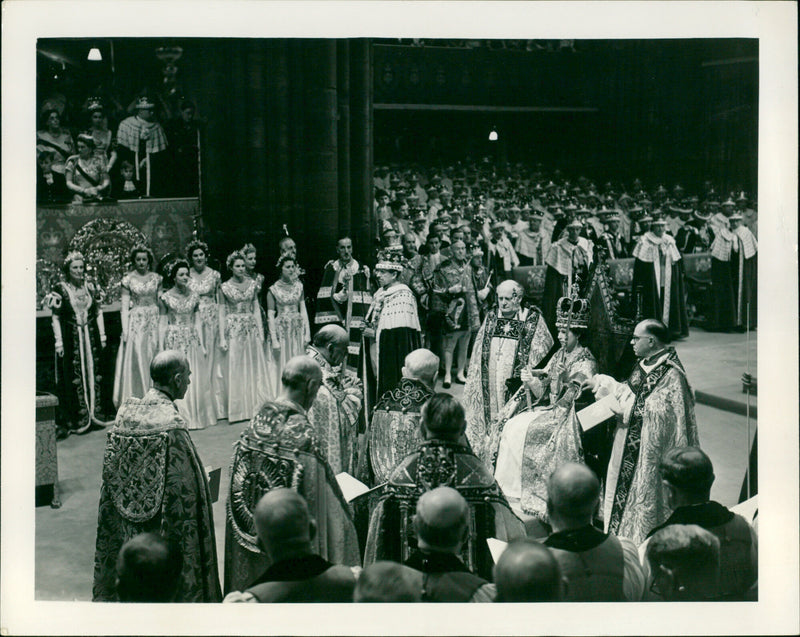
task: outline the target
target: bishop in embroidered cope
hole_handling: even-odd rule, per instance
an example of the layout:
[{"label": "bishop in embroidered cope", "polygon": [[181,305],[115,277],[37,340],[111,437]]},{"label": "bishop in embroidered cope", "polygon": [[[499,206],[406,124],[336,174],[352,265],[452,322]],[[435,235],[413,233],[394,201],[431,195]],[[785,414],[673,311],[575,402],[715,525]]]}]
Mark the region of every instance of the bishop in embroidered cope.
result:
[{"label": "bishop in embroidered cope", "polygon": [[[174,602],[212,603],[221,601],[211,496],[205,471],[190,436],[187,424],[172,400],[181,398],[189,383],[188,363],[181,353],[167,350],[157,355],[150,368],[155,387],[150,389],[143,398],[129,397],[121,405],[113,428],[109,433],[104,459],[99,509],[94,572],[93,601],[116,601],[115,581],[117,556],[124,542],[141,532],[153,532],[177,543],[183,555],[183,565]],[[171,378],[163,384],[154,370],[159,364]]]},{"label": "bishop in embroidered cope", "polygon": [[403,458],[414,450],[422,440],[420,428],[420,418],[423,405],[432,397],[439,365],[439,358],[427,349],[418,349],[406,356],[402,371],[403,377],[397,385],[383,394],[376,405],[369,429],[368,453],[373,485],[387,481],[390,474]]},{"label": "bishop in embroidered cope", "polygon": [[263,494],[277,487],[285,487],[295,489],[307,502],[318,529],[312,545],[313,552],[336,564],[358,565],[360,560],[357,538],[350,508],[344,497],[326,458],[323,441],[308,419],[307,409],[313,403],[322,380],[322,373],[318,364],[306,355],[288,360],[282,376],[282,392],[277,400],[264,403],[243,432],[235,447],[227,505],[224,587],[226,594],[234,590],[245,590],[269,565],[269,560],[257,544],[254,509]]},{"label": "bishop in embroidered cope", "polygon": [[661,321],[649,319],[637,324],[632,338],[634,351],[639,360],[626,383],[619,383],[609,376],[598,374],[584,384],[593,389],[597,398],[612,394],[616,402],[612,408],[619,416],[607,473],[603,509],[606,531],[641,543],[652,528],[666,521],[670,513],[666,491],[659,469],[660,460],[668,450],[677,446],[699,446],[693,394],[682,365],[674,349],[668,346],[670,333]]},{"label": "bishop in embroidered cope", "polygon": [[554,346],[553,338],[538,309],[521,307],[523,290],[515,281],[504,281],[497,289],[499,308],[490,311],[479,331],[474,344],[464,395],[467,425],[466,432],[467,438],[475,454],[491,465],[491,451],[486,443],[491,436],[490,426],[494,423],[508,396],[507,380],[520,377],[523,367],[536,368]]},{"label": "bishop in embroidered cope", "polygon": [[356,451],[360,415],[363,397],[363,385],[355,372],[348,370],[344,364],[347,355],[348,333],[339,325],[326,325],[315,335],[313,344],[306,348],[307,355],[317,362],[321,367],[323,376],[322,385],[308,413],[309,419],[316,429],[332,470],[336,474],[344,471],[355,476],[357,465]]},{"label": "bishop in embroidered cope", "polygon": [[417,546],[412,520],[417,501],[422,494],[441,486],[451,487],[463,496],[469,507],[469,535],[459,555],[469,570],[487,580],[491,578],[493,562],[486,540],[491,537],[506,541],[525,536],[525,527],[510,509],[491,473],[484,463],[462,444],[465,424],[463,407],[449,394],[434,394],[422,411],[422,430],[425,440],[392,471],[371,514],[364,559],[365,565],[384,559],[405,562]]}]

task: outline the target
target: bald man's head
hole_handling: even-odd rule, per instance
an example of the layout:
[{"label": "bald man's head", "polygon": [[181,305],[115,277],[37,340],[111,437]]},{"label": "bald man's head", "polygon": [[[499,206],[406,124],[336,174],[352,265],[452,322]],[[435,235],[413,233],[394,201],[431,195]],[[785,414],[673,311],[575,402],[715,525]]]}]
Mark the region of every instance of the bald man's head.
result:
[{"label": "bald man's head", "polygon": [[156,354],[150,365],[150,374],[155,388],[165,392],[175,401],[183,398],[190,383],[190,369],[188,360],[184,354],[177,350],[166,350]]},{"label": "bald man's head", "polygon": [[336,324],[327,324],[320,329],[313,338],[313,345],[325,358],[333,366],[339,365],[347,354],[347,350],[349,343],[349,334],[344,328]]},{"label": "bald man's head", "polygon": [[558,563],[547,547],[532,539],[525,538],[511,542],[498,560],[494,568],[494,579],[497,589],[496,602],[539,602],[560,601],[564,594],[563,583]]},{"label": "bald man's head", "polygon": [[420,548],[446,552],[458,553],[466,537],[468,528],[469,508],[465,499],[458,491],[449,487],[439,487],[423,494],[418,500],[414,520],[414,525]]},{"label": "bald man's head", "polygon": [[322,381],[322,372],[318,363],[308,356],[297,356],[290,359],[286,364],[282,372],[281,379],[286,396],[307,409],[312,405]]},{"label": "bald man's head", "polygon": [[354,602],[361,603],[387,603],[420,602],[422,589],[422,574],[414,569],[398,563],[389,561],[377,561],[364,568],[357,581],[354,593]]},{"label": "bald man's head", "polygon": [[556,469],[551,475],[548,482],[548,512],[555,529],[560,530],[591,524],[591,520],[599,501],[600,491],[600,483],[593,471],[583,464],[573,463],[567,463]]},{"label": "bald man's head", "polygon": [[402,373],[403,377],[419,380],[432,388],[435,384],[435,380],[439,367],[439,357],[427,349],[421,348],[411,352],[406,356]]},{"label": "bald man's head", "polygon": [[259,500],[254,513],[254,522],[261,547],[271,557],[287,551],[310,551],[310,543],[315,533],[314,523],[311,519],[306,501],[294,490],[286,488],[277,488],[268,492]]}]

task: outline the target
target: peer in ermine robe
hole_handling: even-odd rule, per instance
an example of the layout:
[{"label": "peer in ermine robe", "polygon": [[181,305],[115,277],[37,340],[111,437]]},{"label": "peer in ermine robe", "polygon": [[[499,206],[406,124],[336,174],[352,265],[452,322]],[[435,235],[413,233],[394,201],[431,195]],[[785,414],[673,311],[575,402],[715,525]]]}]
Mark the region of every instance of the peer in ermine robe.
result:
[{"label": "peer in ermine robe", "polygon": [[711,248],[711,275],[713,300],[710,304],[711,316],[706,328],[710,330],[727,332],[735,327],[737,320],[735,294],[734,289],[738,287],[736,279],[739,263],[739,238],[726,227],[718,226],[715,231],[714,239]]},{"label": "peer in ermine robe", "polygon": [[752,231],[746,226],[742,224],[741,214],[735,213],[730,218],[732,231],[739,239],[738,266],[737,270],[736,308],[737,326],[741,326],[748,330],[757,327],[757,307],[758,259],[758,243]]},{"label": "peer in ermine robe", "polygon": [[387,254],[376,264],[375,275],[381,286],[373,296],[373,302],[366,316],[367,325],[371,327],[364,336],[374,336],[370,349],[377,390],[364,389],[369,393],[370,402],[387,390],[395,386],[401,377],[401,370],[406,355],[421,346],[420,326],[416,298],[411,289],[397,280],[403,269],[402,263]]},{"label": "peer in ermine robe", "polygon": [[656,220],[651,225],[652,229],[641,236],[634,250],[633,299],[641,298],[641,317],[659,319],[667,325],[673,338],[689,336],[689,327],[686,303],[686,290],[683,263],[674,239],[665,233],[666,221]]}]

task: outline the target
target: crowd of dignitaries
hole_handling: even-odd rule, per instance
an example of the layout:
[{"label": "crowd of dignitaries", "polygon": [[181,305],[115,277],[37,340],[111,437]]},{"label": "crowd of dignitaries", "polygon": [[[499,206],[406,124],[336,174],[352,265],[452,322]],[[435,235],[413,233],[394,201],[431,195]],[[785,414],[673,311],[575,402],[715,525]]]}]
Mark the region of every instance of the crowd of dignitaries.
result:
[{"label": "crowd of dignitaries", "polygon": [[[442,602],[708,600],[757,600],[757,534],[748,521],[709,498],[715,475],[709,458],[696,446],[664,447],[663,442],[647,441],[642,453],[654,465],[637,467],[638,493],[633,500],[619,499],[619,485],[612,493],[611,515],[604,522],[601,479],[582,462],[563,462],[546,479],[546,514],[532,521],[514,511],[493,476],[494,468],[477,457],[468,445],[464,408],[451,394],[431,393],[419,412],[421,441],[391,471],[371,509],[365,549],[361,550],[353,503],[346,500],[329,462],[326,438],[309,418],[323,384],[324,370],[310,355],[292,358],[284,368],[280,396],[264,403],[235,444],[227,506],[223,589],[219,583],[214,524],[207,478],[185,422],[173,403],[185,394],[192,377],[187,358],[177,350],[158,353],[151,366],[154,385],[143,399],[127,398],[109,435],[103,470],[94,577],[94,601],[201,602],[226,602]],[[341,327],[316,346],[344,358],[348,336]],[[406,373],[431,379],[424,369],[432,354],[425,352],[409,357]],[[646,416],[639,433],[662,428],[662,440],[670,426]],[[656,500],[655,510],[629,512],[628,507],[643,508],[643,500]],[[617,466],[617,482],[625,480],[626,461]],[[505,547],[493,556],[489,540]],[[628,399],[616,389],[623,408]]]},{"label": "crowd of dignitaries", "polygon": [[[94,599],[133,599],[123,584],[135,568],[171,568],[174,576],[152,579],[170,601],[289,602],[294,601],[636,601],[644,599],[751,599],[756,593],[757,539],[748,522],[709,498],[714,469],[700,448],[691,386],[670,341],[688,334],[678,234],[688,226],[698,231],[697,249],[711,243],[715,261],[739,262],[738,306],[749,308],[747,274],[758,247],[752,231],[743,232],[745,197],[725,202],[706,222],[703,210],[713,208],[713,190],[686,218],[694,199],[660,187],[650,196],[635,183],[630,195],[607,186],[601,196],[588,180],[570,181],[513,166],[490,182],[484,169],[476,167],[444,172],[423,188],[417,173],[376,172],[377,258],[372,269],[354,258],[351,238],[336,241],[336,257],[324,267],[312,333],[294,241],[281,240],[280,279],[262,295],[263,277],[255,272],[255,249],[249,245],[227,258],[232,279],[221,285],[216,320],[206,335],[188,262],[175,262],[170,271],[172,303],[162,293],[156,352],[138,394],[122,396],[105,457],[97,540]],[[591,308],[582,292],[594,263],[633,254],[634,288],[650,316],[637,323],[629,341],[637,362],[623,379],[599,368],[585,340]],[[208,482],[187,430],[202,402],[211,414],[240,409],[247,423],[234,449],[227,497],[223,587],[219,586]],[[575,413],[580,395],[605,402],[613,413],[607,464],[587,466]],[[524,289],[510,275],[522,263],[548,266],[542,309],[525,303]],[[199,275],[206,271],[207,246],[192,244],[189,255]],[[370,490],[345,498],[342,474],[362,480]],[[434,388],[440,377],[445,390],[454,382],[465,384],[463,402]],[[228,365],[217,369],[207,350],[214,337]],[[498,560],[487,540],[508,546]],[[145,278],[152,263],[133,255]]]},{"label": "crowd of dignitaries", "polygon": [[[423,329],[441,327],[441,306],[436,306],[436,286],[432,275],[443,261],[476,263],[478,254],[490,287],[510,278],[515,267],[535,265],[548,266],[542,310],[552,329],[555,303],[578,277],[585,282],[586,272],[597,260],[635,258],[630,294],[633,313],[642,318],[657,318],[665,322],[675,338],[688,336],[688,306],[705,305],[688,291],[682,259],[686,254],[713,253],[715,266],[712,273],[713,315],[705,316],[707,329],[729,331],[755,327],[756,303],[757,203],[737,185],[721,193],[708,181],[691,193],[678,184],[670,189],[660,184],[646,189],[638,178],[627,184],[608,182],[599,186],[584,176],[569,180],[558,171],[546,172],[538,165],[499,165],[486,161],[478,163],[462,163],[434,170],[413,166],[380,167],[374,173],[377,232],[384,246],[400,245],[411,269],[405,277],[422,305]],[[488,291],[475,300],[479,307],[486,302]],[[466,258],[454,244],[464,241]],[[483,280],[476,282],[475,293],[484,291]],[[465,294],[466,309],[470,308],[470,294]],[[442,352],[437,342],[432,350]]]},{"label": "crowd of dignitaries", "polygon": [[75,108],[59,93],[46,97],[39,110],[40,122],[36,135],[37,169],[37,202],[41,205],[73,203],[77,204],[156,197],[196,197],[199,191],[198,136],[199,122],[194,104],[185,98],[172,108],[147,96],[135,97],[125,109],[114,99],[103,99],[96,95],[88,96],[79,109]]},{"label": "crowd of dignitaries", "polygon": [[[250,419],[261,401],[278,395],[282,367],[311,343],[312,328],[336,322],[348,332],[346,365],[363,379],[365,413],[371,413],[377,399],[400,380],[405,355],[423,345],[439,357],[443,387],[467,383],[468,365],[490,354],[478,332],[499,302],[498,285],[513,278],[516,267],[533,264],[544,268],[543,295],[538,308],[551,335],[556,335],[556,303],[577,285],[581,295],[596,264],[608,259],[633,258],[628,309],[630,318],[656,318],[667,324],[672,338],[688,337],[689,307],[701,301],[691,298],[683,261],[686,254],[707,251],[711,283],[705,287],[706,329],[733,331],[756,327],[758,247],[755,206],[742,191],[723,198],[707,183],[702,197],[685,193],[682,187],[644,189],[637,179],[626,188],[609,183],[599,189],[586,178],[565,179],[556,171],[545,175],[541,168],[480,163],[429,171],[407,168],[376,171],[375,207],[377,246],[354,246],[351,237],[340,236],[330,248],[336,255],[324,267],[319,288],[306,290],[294,239],[281,238],[275,280],[269,286],[257,266],[257,249],[249,243],[228,255],[219,271],[210,264],[221,261],[202,240],[190,242],[184,258],[157,266],[148,245],[138,245],[130,252],[130,269],[121,280],[121,343],[106,343],[101,294],[87,274],[92,266],[80,252],[70,252],[63,262],[63,278],[44,299],[52,314],[57,367],[59,436],[82,433],[109,421],[111,403],[117,409],[128,396],[142,397],[151,384],[146,366],[158,350],[180,348],[192,362],[196,383],[178,405],[193,429]],[[106,344],[117,353],[112,386],[97,381]],[[307,298],[316,294],[312,308],[305,307]],[[490,415],[497,411],[489,395]]]}]

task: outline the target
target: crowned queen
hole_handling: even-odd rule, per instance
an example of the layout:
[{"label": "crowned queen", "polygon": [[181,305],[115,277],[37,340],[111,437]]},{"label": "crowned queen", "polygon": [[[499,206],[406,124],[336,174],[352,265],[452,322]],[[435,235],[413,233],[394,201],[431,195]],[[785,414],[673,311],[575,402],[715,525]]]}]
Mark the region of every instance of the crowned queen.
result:
[{"label": "crowned queen", "polygon": [[588,327],[590,316],[589,300],[578,297],[578,286],[574,285],[570,296],[560,298],[557,305],[556,323],[560,346],[543,370],[524,369],[521,376],[523,384],[502,410],[497,422],[495,440],[490,443],[496,457],[496,468],[495,478],[515,512],[523,518],[535,518],[546,524],[547,480],[552,470],[567,462],[581,462],[583,458],[580,429],[575,413],[575,402],[581,392],[582,382],[597,373],[597,363],[591,351],[580,343]]}]

